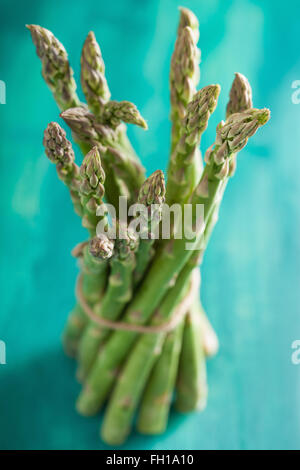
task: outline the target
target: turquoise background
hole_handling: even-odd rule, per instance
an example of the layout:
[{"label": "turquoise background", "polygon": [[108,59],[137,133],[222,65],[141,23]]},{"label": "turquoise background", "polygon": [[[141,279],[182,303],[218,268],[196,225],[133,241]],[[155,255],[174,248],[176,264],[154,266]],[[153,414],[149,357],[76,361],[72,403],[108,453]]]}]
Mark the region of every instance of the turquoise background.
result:
[{"label": "turquoise background", "polygon": [[[0,449],[106,449],[98,438],[99,418],[85,419],[75,413],[74,404],[79,388],[74,377],[75,364],[62,353],[60,337],[67,315],[74,302],[73,291],[77,270],[69,250],[86,235],[72,209],[66,189],[57,180],[55,169],[43,155],[42,134],[48,122],[58,118],[58,110],[40,75],[40,64],[24,23],[36,23],[48,28],[65,44],[78,80],[81,45],[89,30],[94,30],[102,49],[113,98],[133,100],[148,121],[149,132],[131,128],[130,135],[149,173],[157,168],[166,169],[170,134],[168,72],[178,19],[177,6],[182,3],[174,0],[75,1],[16,1],[0,0],[0,77],[7,85],[7,104],[0,106],[0,162],[1,256],[0,337],[7,345],[7,365],[0,365]],[[253,88],[255,107],[270,107],[272,114],[271,122],[254,137],[239,157],[237,173],[228,187],[219,221],[204,261],[203,272],[203,302],[220,337],[221,351],[208,365],[210,392],[207,410],[186,417],[173,413],[167,433],[160,437],[148,438],[133,434],[124,449],[299,449],[300,427],[299,381],[300,368],[291,363],[291,343],[300,337],[300,184],[300,107],[291,102],[292,82],[300,78],[299,32],[300,28],[300,5],[298,1],[186,0],[185,6],[192,8],[199,18],[201,31],[199,44],[202,50],[201,86],[218,82],[222,88],[219,104],[203,140],[203,149],[213,141],[216,124],[222,119],[234,72],[239,71],[248,77]]]}]

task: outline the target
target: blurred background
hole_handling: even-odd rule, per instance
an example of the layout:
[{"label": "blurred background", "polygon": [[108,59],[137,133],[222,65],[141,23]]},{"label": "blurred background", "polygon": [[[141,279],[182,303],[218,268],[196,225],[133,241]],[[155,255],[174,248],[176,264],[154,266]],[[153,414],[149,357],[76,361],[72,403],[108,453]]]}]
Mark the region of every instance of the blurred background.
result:
[{"label": "blurred background", "polygon": [[300,78],[299,34],[300,26],[300,6],[297,0],[286,2],[267,0],[212,0],[208,2],[196,0],[138,0],[32,1],[0,0],[0,79],[6,83],[6,104],[0,105],[0,206],[1,210],[0,339],[6,343],[6,365],[0,365],[0,449],[93,449],[106,448],[98,438],[99,418],[86,419],[75,414],[74,403],[80,387],[74,378],[75,364],[63,355],[60,338],[65,321],[74,301],[74,284],[78,270],[70,254],[73,246],[86,235],[73,211],[66,188],[57,179],[55,168],[43,155],[42,136],[47,123],[58,119],[58,109],[40,73],[41,67],[25,23],[39,24],[53,31],[66,48],[78,83],[81,46],[88,32],[93,29],[101,46],[113,99],[134,101],[148,122],[149,131],[130,128],[129,133],[149,175],[156,168],[166,169],[170,135],[168,78],[170,59],[175,40],[180,5],[191,8],[199,18],[202,57],[200,86],[218,82],[222,88],[219,104],[203,140],[203,150],[213,142],[216,125],[224,116],[229,90],[236,71],[247,75],[253,89],[254,106],[271,108],[272,117],[267,126],[253,138],[238,160],[238,171],[228,187],[217,226],[204,260],[202,298],[209,316],[219,335],[221,347],[218,356],[208,363],[208,376],[210,389],[208,405],[204,412],[183,416],[173,413],[167,433],[154,439],[133,434],[123,449],[287,449],[300,447],[300,365],[292,365],[292,342],[300,337],[300,157],[300,106],[292,103],[292,82]]}]

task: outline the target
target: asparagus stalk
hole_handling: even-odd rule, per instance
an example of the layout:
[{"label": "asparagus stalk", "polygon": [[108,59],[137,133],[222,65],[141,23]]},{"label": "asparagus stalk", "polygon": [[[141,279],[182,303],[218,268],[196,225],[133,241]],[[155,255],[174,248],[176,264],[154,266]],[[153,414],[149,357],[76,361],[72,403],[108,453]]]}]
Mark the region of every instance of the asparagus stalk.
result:
[{"label": "asparagus stalk", "polygon": [[[209,355],[214,354],[218,347],[218,342],[215,334],[205,316],[202,306],[198,303],[191,314],[185,329],[185,339],[183,343],[182,353],[177,384],[177,396],[176,407],[181,411],[191,411],[197,408],[199,402],[201,407],[205,400],[201,398],[203,393],[206,394],[206,388],[204,381],[206,375],[205,370],[205,364],[202,353],[194,339],[199,333],[199,328],[202,328],[202,338],[204,351]],[[242,74],[236,74],[230,92],[230,96],[226,111],[227,119],[232,114],[249,110],[252,106],[252,93],[250,85],[247,79]],[[218,200],[216,203],[204,232],[204,239],[202,252],[204,253],[214,227],[218,219],[219,210],[222,198],[229,178],[223,180],[223,183]],[[232,176],[236,165],[236,155],[233,155],[229,166],[229,172],[228,176]],[[193,350],[194,346],[194,354],[192,354]]]},{"label": "asparagus stalk", "polygon": [[83,212],[79,194],[80,176],[79,168],[74,161],[75,158],[73,149],[71,143],[67,140],[65,131],[55,122],[48,123],[48,125],[44,133],[43,143],[45,150],[45,152],[50,161],[56,164],[57,173],[59,177],[69,189],[75,212],[80,216],[82,216]]},{"label": "asparagus stalk", "polygon": [[[146,383],[154,363],[160,354],[165,333],[162,332],[158,333],[149,333],[140,337],[130,354],[123,368],[119,379],[113,392],[108,404],[103,423],[101,434],[104,441],[112,445],[118,445],[123,443],[130,431],[133,416]],[[176,283],[177,288],[169,291],[159,307],[156,311],[150,325],[158,325],[171,317],[177,304],[186,295],[189,284],[189,276],[180,275]]]},{"label": "asparagus stalk", "polygon": [[167,196],[167,200],[169,204],[176,202],[186,202],[190,196],[199,180],[199,155],[196,153],[200,143],[201,136],[207,127],[208,121],[210,116],[215,110],[219,93],[219,89],[213,85],[205,87],[196,93],[188,105],[187,105],[185,118],[181,121],[180,136],[176,146],[171,155],[170,163],[168,173]]},{"label": "asparagus stalk", "polygon": [[184,322],[186,321],[182,320],[180,324],[171,332],[166,336],[161,354],[155,364],[142,398],[137,424],[139,432],[146,434],[158,434],[163,432],[166,428],[173,391],[174,384],[176,380],[179,359],[182,346]]},{"label": "asparagus stalk", "polygon": [[105,76],[105,67],[100,48],[93,32],[90,31],[84,43],[81,56],[81,85],[90,110],[95,114],[101,114],[104,106],[109,100],[111,95]]},{"label": "asparagus stalk", "polygon": [[[191,202],[194,206],[198,204],[203,204],[204,212],[204,227],[207,222],[217,197],[223,179],[227,177],[229,162],[232,155],[243,148],[246,144],[249,137],[254,134],[259,127],[266,123],[269,118],[269,110],[253,110],[247,112],[234,114],[225,123],[221,123],[217,129],[217,136],[215,144],[206,155],[207,161],[202,177],[191,198]],[[124,313],[124,322],[142,324],[146,323],[168,289],[172,280],[181,270],[191,256],[191,251],[186,249],[186,241],[185,237],[181,239],[170,240],[166,247],[157,254],[137,294]],[[129,331],[118,331],[113,333],[97,358],[77,402],[77,410],[83,414],[93,414],[97,412],[109,392],[114,381],[114,375],[136,338],[136,333]],[[191,248],[197,249],[201,241],[202,227],[192,240],[188,240]],[[197,221],[194,214],[193,227]]]},{"label": "asparagus stalk", "polygon": [[[82,292],[88,304],[92,307],[98,304],[106,284],[107,272],[107,264],[106,260],[112,256],[113,252],[113,244],[110,240],[103,237],[102,239],[92,239],[88,245],[85,245],[79,257],[82,274]],[[64,348],[67,354],[72,357],[77,356],[79,343],[83,332],[89,321],[85,312],[78,302],[70,313],[66,326],[63,333],[63,342]]]},{"label": "asparagus stalk", "polygon": [[[102,199],[104,195],[104,183],[105,175],[101,163],[99,151],[97,147],[93,147],[90,152],[86,155],[80,168],[80,172],[81,180],[79,188],[79,194],[81,203],[83,210],[82,224],[89,230],[91,237],[95,236],[97,223],[101,218],[97,216],[97,210],[100,205],[103,204]],[[81,268],[83,272],[83,294],[88,304],[92,307],[99,302],[106,283],[107,269],[107,259],[112,255],[113,243],[104,237],[97,245],[93,242],[91,246],[92,250],[102,253],[101,259],[91,255],[88,247],[85,248]],[[77,348],[82,332],[88,321],[85,313],[80,305],[76,305],[74,310],[70,314],[63,336],[63,342],[65,350],[68,354],[73,356],[77,354]]]},{"label": "asparagus stalk", "polygon": [[[206,368],[205,359],[205,347],[203,329],[203,312],[198,302],[187,315],[185,327],[177,381],[177,397],[175,405],[179,411],[185,412],[205,408],[207,397]],[[169,363],[169,371],[171,366],[176,360],[176,353],[174,353],[174,361],[172,355],[168,359],[168,352],[163,351],[155,366],[154,371],[145,392],[142,403],[139,418],[139,431],[151,434],[162,433],[166,428],[170,403],[170,399],[175,379],[173,374],[173,380],[163,382],[165,386],[165,392],[169,399],[162,403],[157,399],[155,392],[161,386],[161,375],[167,370],[166,363]],[[207,222],[203,238],[203,243],[202,252],[194,255],[195,265],[198,256],[202,259],[203,253],[217,219],[220,204],[226,185],[226,180],[222,184],[219,198]],[[214,334],[211,343],[207,347],[209,352],[214,352],[218,345]],[[249,85],[243,89],[240,85],[240,76],[238,83],[240,89],[249,96],[248,89]],[[168,350],[172,350],[172,337],[170,337],[168,343]],[[233,94],[236,102],[239,94],[230,92],[230,98]],[[233,90],[236,86],[237,78],[233,84]],[[238,99],[245,104],[246,100]],[[249,100],[248,106],[253,103]],[[231,157],[236,159],[236,154]],[[231,109],[237,109],[232,106]],[[211,338],[211,329],[209,332]],[[206,321],[204,325],[208,325]]]},{"label": "asparagus stalk", "polygon": [[43,77],[53,94],[56,102],[62,111],[71,107],[80,106],[80,101],[76,93],[76,84],[73,77],[73,71],[69,64],[67,53],[64,47],[50,31],[37,25],[26,25],[31,32],[33,43],[35,44],[37,54],[41,60],[42,64],[42,73]]},{"label": "asparagus stalk", "polygon": [[[183,346],[181,352],[177,380],[177,393],[175,405],[178,411],[187,412],[196,409],[201,410],[205,408],[207,399],[207,389],[206,368],[205,353],[203,341],[203,333],[200,314],[200,306],[194,303],[191,309],[186,316],[183,340]],[[164,418],[162,426],[155,429],[159,432],[163,432],[167,422]],[[149,425],[144,421],[145,426],[149,431]]]},{"label": "asparagus stalk", "polygon": [[180,137],[181,121],[186,116],[186,109],[189,102],[195,94],[197,85],[200,77],[199,66],[200,56],[200,52],[197,47],[197,43],[199,36],[198,23],[197,19],[192,12],[186,9],[181,9],[181,12],[174,52],[171,59],[170,80],[171,118],[172,123],[171,146],[171,152],[175,148]]},{"label": "asparagus stalk", "polygon": [[[200,52],[196,46],[199,36],[198,21],[192,12],[186,9],[181,9],[180,20],[178,30],[178,36],[171,64],[171,117],[173,121],[172,134],[171,157],[168,172],[167,201],[171,204],[175,202],[185,203],[192,193],[200,178],[202,170],[202,162],[199,147],[201,135],[206,128],[210,114],[214,111],[218,96],[213,87],[206,87],[191,98],[193,87],[186,87],[191,96],[180,93],[182,81],[187,79],[184,69],[186,62],[196,66],[191,68],[192,78],[196,87],[200,75],[196,57],[200,58]],[[144,408],[151,407],[154,401],[154,408],[158,407],[158,412],[152,414],[153,420],[149,419],[149,430],[154,429],[156,425],[156,416],[160,414],[167,420],[170,399],[165,401],[162,406],[156,405],[155,396],[152,391],[158,389],[160,373],[166,371],[166,362],[170,359],[170,380],[166,382],[165,395],[170,398],[176,376],[177,354],[175,345],[182,333],[182,328],[178,327],[178,331],[174,332],[168,336],[166,341],[167,345],[156,365],[152,378],[147,388],[146,397],[144,401]],[[157,421],[160,427],[164,428],[163,419]],[[183,46],[185,42],[188,47],[184,50]],[[168,353],[173,350],[174,357]],[[189,83],[193,83],[192,79]]]},{"label": "asparagus stalk", "polygon": [[[110,262],[110,272],[108,280],[108,285],[103,298],[99,305],[95,309],[95,313],[100,317],[112,320],[117,319],[121,313],[125,305],[130,299],[132,295],[132,274],[135,264],[135,257],[134,252],[137,246],[137,240],[128,229],[122,228],[121,233],[122,238],[117,238],[115,244],[114,254]],[[81,339],[78,352],[79,366],[77,376],[80,381],[84,381],[97,355],[100,345],[110,330],[103,328],[91,321],[85,330]]]},{"label": "asparagus stalk", "polygon": [[156,230],[161,219],[162,209],[162,205],[164,204],[165,196],[165,186],[164,175],[161,170],[157,170],[144,182],[139,192],[138,203],[143,205],[148,208],[147,220],[145,220],[146,233],[141,233],[140,243],[136,255],[136,267],[134,273],[134,284],[137,285],[142,278],[150,262],[154,255],[154,245],[155,239],[153,233]]},{"label": "asparagus stalk", "polygon": [[[202,305],[199,300],[199,315],[201,326],[202,335],[203,349],[206,357],[210,358],[216,355],[219,349],[219,341],[216,333],[208,318]],[[194,307],[196,308],[198,307],[197,300]]]},{"label": "asparagus stalk", "polygon": [[[210,115],[215,109],[219,92],[214,86],[208,86],[196,93],[188,105],[186,116],[182,121],[181,136],[171,158],[169,169],[169,176],[167,188],[167,195],[169,203],[178,202],[186,202],[193,191],[199,179],[197,161],[200,156],[195,154],[200,142],[201,135],[206,128]],[[160,433],[166,428],[173,390],[176,380],[179,356],[177,345],[182,343],[183,328],[180,324],[176,330],[168,334],[162,353],[156,364],[142,401],[142,407],[141,418],[141,426],[144,433]],[[159,400],[156,394],[163,386],[165,401]],[[166,374],[166,379],[161,383],[161,376]],[[149,415],[149,409],[153,409],[153,413]]]},{"label": "asparagus stalk", "polygon": [[96,228],[100,218],[97,214],[97,209],[103,204],[105,176],[100,157],[99,148],[95,145],[85,157],[80,168],[81,179],[80,192],[81,203],[83,208],[83,212],[82,225],[89,230],[91,237],[96,236]]},{"label": "asparagus stalk", "polygon": [[[55,122],[51,122],[47,127],[44,133],[43,143],[46,154],[50,161],[56,164],[57,172],[59,177],[69,189],[75,212],[82,217],[83,213],[83,208],[81,203],[79,191],[81,179],[80,175],[80,171],[74,160],[74,154],[71,143],[67,140],[65,131]],[[76,304],[70,315],[63,338],[64,347],[68,355],[74,356],[76,351],[77,340],[86,322],[86,317],[80,305]],[[91,277],[88,269],[84,269],[84,290],[87,297],[89,297],[91,292],[95,292],[94,277],[94,273]]]},{"label": "asparagus stalk", "polygon": [[[137,111],[134,105],[128,102],[123,102],[119,103],[115,101],[110,101],[110,91],[105,76],[105,66],[99,45],[96,40],[94,33],[90,32],[87,37],[83,46],[81,57],[81,82],[83,91],[90,109],[102,122],[114,128],[119,125],[118,132],[118,141],[125,153],[139,163],[139,161],[128,139],[125,126],[120,124],[120,121],[132,123],[133,119],[132,113],[136,115],[137,125],[141,125],[141,127],[146,127],[146,124]],[[126,111],[128,107],[132,108],[131,112]]]}]

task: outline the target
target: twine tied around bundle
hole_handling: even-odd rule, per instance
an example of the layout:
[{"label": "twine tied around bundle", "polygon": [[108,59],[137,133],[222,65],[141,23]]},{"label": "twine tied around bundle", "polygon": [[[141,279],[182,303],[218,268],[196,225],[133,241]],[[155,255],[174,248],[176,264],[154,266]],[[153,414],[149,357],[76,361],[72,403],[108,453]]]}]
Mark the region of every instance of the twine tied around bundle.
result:
[{"label": "twine tied around bundle", "polygon": [[158,325],[139,325],[117,321],[112,321],[98,316],[88,304],[82,292],[82,275],[79,275],[76,286],[76,293],[78,301],[85,313],[89,318],[92,321],[101,327],[104,327],[113,330],[117,330],[130,331],[138,333],[166,333],[175,329],[190,308],[200,287],[200,274],[198,269],[194,269],[192,274],[188,292],[184,297],[180,303],[176,306],[170,319]]}]

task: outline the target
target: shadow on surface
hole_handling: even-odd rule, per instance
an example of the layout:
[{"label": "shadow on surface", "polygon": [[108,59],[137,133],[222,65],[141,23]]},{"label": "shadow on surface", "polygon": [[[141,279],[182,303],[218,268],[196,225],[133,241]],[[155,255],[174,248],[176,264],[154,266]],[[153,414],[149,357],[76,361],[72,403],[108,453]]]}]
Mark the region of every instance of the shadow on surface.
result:
[{"label": "shadow on surface", "polygon": [[[75,378],[76,363],[65,356],[60,349],[42,355],[27,363],[21,364],[16,368],[2,367],[0,373],[0,414],[1,418],[0,439],[0,449],[112,449],[99,439],[100,417],[84,418],[78,415],[74,406],[80,387]],[[161,437],[144,437],[134,432],[122,449],[137,449],[154,448]],[[182,421],[184,417],[172,413],[170,427],[173,432]]]}]

